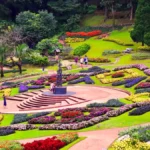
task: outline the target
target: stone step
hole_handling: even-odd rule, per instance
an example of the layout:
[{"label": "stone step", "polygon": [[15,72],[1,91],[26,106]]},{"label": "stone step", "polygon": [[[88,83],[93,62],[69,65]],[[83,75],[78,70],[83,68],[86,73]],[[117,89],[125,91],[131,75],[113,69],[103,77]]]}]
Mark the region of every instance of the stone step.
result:
[{"label": "stone step", "polygon": [[78,98],[73,97],[69,97],[69,99],[74,101],[77,102],[82,102],[85,101]]},{"label": "stone step", "polygon": [[17,101],[23,101],[23,99],[19,98],[11,97],[7,97],[6,100]]},{"label": "stone step", "polygon": [[69,104],[65,101],[67,100],[61,102],[61,106],[66,105],[67,105]]},{"label": "stone step", "polygon": [[77,103],[69,99],[67,99],[65,100],[69,103],[67,104],[74,104]]}]

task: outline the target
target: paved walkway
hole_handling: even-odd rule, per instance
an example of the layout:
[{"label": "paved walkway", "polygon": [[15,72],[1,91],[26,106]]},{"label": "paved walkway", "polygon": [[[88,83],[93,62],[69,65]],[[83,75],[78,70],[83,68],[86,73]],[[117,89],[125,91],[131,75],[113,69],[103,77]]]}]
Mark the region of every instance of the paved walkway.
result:
[{"label": "paved walkway", "polygon": [[[78,143],[69,149],[70,150],[107,150],[107,149],[115,140],[116,139],[118,138],[118,133],[128,128],[129,127],[125,127],[123,128],[116,128],[101,130],[92,131],[84,132],[80,132],[77,134],[81,137],[87,137],[86,139]],[[19,142],[24,144],[29,142],[33,142],[35,140],[42,140],[50,137],[48,137],[47,135],[47,137],[35,138],[33,139],[19,140]],[[145,123],[147,124],[142,124],[142,126],[149,125],[150,125],[150,123]],[[138,125],[137,125],[135,126],[140,126]]]},{"label": "paved walkway", "polygon": [[[59,109],[65,108],[78,107],[83,107],[87,105],[88,104],[95,102],[100,102],[98,103],[106,102],[110,99],[115,98],[124,98],[128,96],[128,94],[123,91],[121,91],[118,89],[105,87],[93,86],[88,85],[84,86],[80,85],[77,85],[73,86],[67,86],[67,90],[68,92],[72,92],[74,93],[73,96],[79,97],[90,101],[78,104],[71,105],[71,107],[68,103],[68,106],[60,106]],[[19,108],[16,106],[21,103],[20,101],[8,100],[7,103],[7,109],[4,109],[3,106],[3,101],[0,101],[0,112],[3,113],[26,113],[41,112],[40,108],[37,110],[31,110],[33,109],[26,111],[19,111]],[[43,111],[55,111],[59,108],[53,108],[45,107]],[[45,90],[47,90],[46,88]]]}]

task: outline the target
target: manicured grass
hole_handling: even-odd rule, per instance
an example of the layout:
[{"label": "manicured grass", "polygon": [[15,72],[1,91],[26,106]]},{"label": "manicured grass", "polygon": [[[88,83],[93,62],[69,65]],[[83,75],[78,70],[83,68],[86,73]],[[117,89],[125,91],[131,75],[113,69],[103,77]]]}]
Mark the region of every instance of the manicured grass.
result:
[{"label": "manicured grass", "polygon": [[98,124],[91,127],[86,128],[84,129],[79,130],[82,131],[97,130],[99,130],[112,128],[116,128],[127,127],[136,125],[150,122],[150,116],[149,118],[150,112],[147,113],[142,115],[136,116],[128,116],[128,113],[130,112],[127,112],[119,116],[110,118],[109,120],[103,122]]},{"label": "manicured grass", "polygon": [[71,147],[85,139],[87,138],[85,137],[79,137],[78,139],[64,147],[59,150],[69,150]]},{"label": "manicured grass", "polygon": [[4,114],[4,117],[0,124],[0,126],[6,126],[10,125],[14,117],[14,114]]}]

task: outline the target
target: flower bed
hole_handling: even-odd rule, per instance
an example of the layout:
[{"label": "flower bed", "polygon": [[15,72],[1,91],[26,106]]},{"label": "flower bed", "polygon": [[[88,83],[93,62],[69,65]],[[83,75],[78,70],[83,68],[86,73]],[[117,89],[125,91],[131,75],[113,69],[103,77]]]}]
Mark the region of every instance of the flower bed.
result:
[{"label": "flower bed", "polygon": [[120,54],[122,52],[118,50],[106,50],[105,51],[104,50],[102,54],[103,56],[115,54]]},{"label": "flower bed", "polygon": [[103,78],[105,79],[100,79],[101,83],[106,84],[108,84],[119,81],[121,80],[116,78],[114,79],[107,79]]},{"label": "flower bed", "polygon": [[67,43],[73,43],[80,42],[84,42],[86,40],[83,38],[66,38],[65,41]]},{"label": "flower bed", "polygon": [[148,67],[142,64],[132,64],[134,65],[130,65],[118,67],[113,70],[116,71],[124,69],[136,68],[143,71],[144,70],[148,69]]},{"label": "flower bed", "polygon": [[149,76],[150,76],[150,69],[146,69],[145,71],[144,69],[144,73]]},{"label": "flower bed", "polygon": [[55,119],[56,121],[55,117],[49,116],[44,116],[40,117],[34,118],[28,121],[29,124],[45,124],[54,123]]},{"label": "flower bed", "polygon": [[53,138],[48,138],[44,140],[32,141],[34,142],[30,143],[23,144],[24,150],[58,150],[65,146],[66,144],[66,143],[58,139],[56,138],[58,137],[51,137]]},{"label": "flower bed", "polygon": [[125,87],[128,88],[129,88],[135,85],[143,80],[144,80],[148,77],[139,77],[134,79],[130,82],[125,84]]},{"label": "flower bed", "polygon": [[73,118],[84,114],[80,111],[69,111],[61,113],[61,117],[64,118]]},{"label": "flower bed", "polygon": [[135,94],[140,93],[150,92],[150,88],[140,88],[142,89],[137,89],[135,93]]},{"label": "flower bed", "polygon": [[143,106],[135,109],[128,114],[131,116],[141,115],[146,113],[150,111],[150,105],[145,105],[147,106]]},{"label": "flower bed", "polygon": [[124,77],[124,73],[120,72],[118,72],[113,74],[112,73],[112,78],[115,78]]},{"label": "flower bed", "polygon": [[86,37],[90,37],[99,35],[103,32],[99,30],[93,30],[95,31],[87,32],[66,32],[66,35],[69,37],[80,36],[83,37],[81,36]]},{"label": "flower bed", "polygon": [[66,124],[54,124],[41,126],[40,125],[39,130],[76,130],[91,126],[98,123],[109,119],[108,118],[107,116],[98,116],[100,117],[96,117],[91,119],[87,121],[83,121],[78,123]]},{"label": "flower bed", "polygon": [[48,114],[50,114],[50,112],[38,112],[40,113],[36,113],[30,116],[29,116],[26,114],[14,114],[14,118],[12,122],[11,123],[11,124],[15,124],[25,122],[33,118],[34,118],[47,115]]},{"label": "flower bed", "polygon": [[14,131],[11,127],[0,127],[0,136],[10,135],[11,134],[15,133],[15,129]]},{"label": "flower bed", "polygon": [[14,141],[10,141],[6,140],[8,141],[0,141],[0,149],[3,150],[24,150],[24,147],[18,142]]},{"label": "flower bed", "polygon": [[105,63],[110,62],[110,60],[106,58],[88,58],[89,62],[94,62],[101,63]]},{"label": "flower bed", "polygon": [[10,129],[22,131],[36,129],[37,127],[36,126],[29,124],[15,124],[8,127],[12,128]]},{"label": "flower bed", "polygon": [[113,86],[117,86],[124,85],[133,81],[135,78],[130,78],[132,79],[126,79],[122,81],[113,82],[112,85]]},{"label": "flower bed", "polygon": [[76,140],[78,139],[78,134],[76,133],[65,133],[67,134],[62,134],[57,136],[57,140],[58,139],[66,143],[67,144],[71,143]]},{"label": "flower bed", "polygon": [[150,82],[142,82],[136,86],[135,89],[146,88],[150,88]]},{"label": "flower bed", "polygon": [[22,84],[20,84],[19,89],[19,93],[20,93],[28,91],[28,87],[26,85]]}]

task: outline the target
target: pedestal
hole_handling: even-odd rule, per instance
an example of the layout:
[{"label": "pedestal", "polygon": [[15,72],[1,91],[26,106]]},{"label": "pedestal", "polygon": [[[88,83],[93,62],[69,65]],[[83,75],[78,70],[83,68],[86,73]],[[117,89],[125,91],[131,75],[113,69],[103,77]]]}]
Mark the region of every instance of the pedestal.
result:
[{"label": "pedestal", "polygon": [[54,90],[54,94],[66,94],[67,92],[67,87],[55,87]]}]

